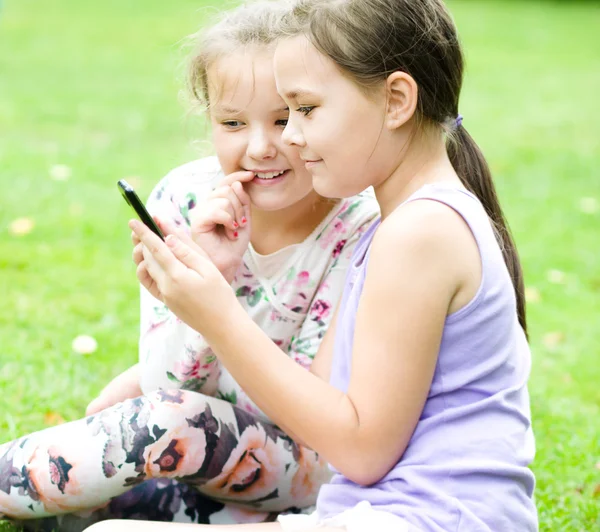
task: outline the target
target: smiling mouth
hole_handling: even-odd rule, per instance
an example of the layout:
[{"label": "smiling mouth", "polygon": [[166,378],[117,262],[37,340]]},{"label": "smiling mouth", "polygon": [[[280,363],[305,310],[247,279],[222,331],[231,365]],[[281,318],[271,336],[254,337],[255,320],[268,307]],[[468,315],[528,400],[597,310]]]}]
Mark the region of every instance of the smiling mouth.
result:
[{"label": "smiling mouth", "polygon": [[256,178],[267,180],[273,179],[280,176],[284,174],[287,170],[280,170],[282,171],[272,172],[254,172]]},{"label": "smiling mouth", "polygon": [[307,169],[323,161],[321,160],[305,160],[304,162],[305,166]]}]

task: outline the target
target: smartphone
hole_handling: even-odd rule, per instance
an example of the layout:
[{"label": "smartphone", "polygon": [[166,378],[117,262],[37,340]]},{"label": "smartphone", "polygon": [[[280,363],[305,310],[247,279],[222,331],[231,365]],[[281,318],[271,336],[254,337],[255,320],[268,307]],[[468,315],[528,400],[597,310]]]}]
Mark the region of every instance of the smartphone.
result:
[{"label": "smartphone", "polygon": [[136,213],[142,222],[164,241],[164,236],[162,232],[148,212],[133,188],[124,180],[119,180],[117,183],[123,197]]}]

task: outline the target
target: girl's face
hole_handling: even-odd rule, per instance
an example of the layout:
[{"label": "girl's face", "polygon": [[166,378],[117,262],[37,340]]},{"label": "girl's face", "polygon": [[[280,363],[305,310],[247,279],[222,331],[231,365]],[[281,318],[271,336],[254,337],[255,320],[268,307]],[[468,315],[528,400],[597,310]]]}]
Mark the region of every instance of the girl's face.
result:
[{"label": "girl's face", "polygon": [[305,168],[296,147],[285,144],[282,140],[282,132],[288,121],[288,108],[277,92],[273,71],[273,53],[265,49],[249,53],[235,52],[216,61],[207,71],[213,142],[223,171],[227,174],[242,170],[255,172],[255,179],[244,186],[256,208],[267,211],[284,209],[299,202],[314,192],[311,175]]},{"label": "girl's face", "polygon": [[328,197],[346,197],[356,194],[372,185],[377,186],[389,176],[397,165],[398,139],[392,140],[392,133],[384,126],[386,106],[385,92],[384,88],[367,97],[355,83],[341,73],[332,60],[322,54],[303,36],[282,40],[277,46],[274,57],[274,66],[277,89],[290,108],[290,116],[282,138],[291,146],[297,146],[308,170],[312,173],[314,189],[321,195]]}]

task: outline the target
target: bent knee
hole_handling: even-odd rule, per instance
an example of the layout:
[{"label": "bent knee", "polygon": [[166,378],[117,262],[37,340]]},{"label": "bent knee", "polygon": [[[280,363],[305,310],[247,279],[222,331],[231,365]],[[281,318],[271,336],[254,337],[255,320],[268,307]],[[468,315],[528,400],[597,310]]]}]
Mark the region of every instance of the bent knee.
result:
[{"label": "bent knee", "polygon": [[106,532],[110,531],[117,532],[125,528],[121,528],[120,521],[111,520],[109,521],[102,521],[94,524],[84,530],[84,532]]}]

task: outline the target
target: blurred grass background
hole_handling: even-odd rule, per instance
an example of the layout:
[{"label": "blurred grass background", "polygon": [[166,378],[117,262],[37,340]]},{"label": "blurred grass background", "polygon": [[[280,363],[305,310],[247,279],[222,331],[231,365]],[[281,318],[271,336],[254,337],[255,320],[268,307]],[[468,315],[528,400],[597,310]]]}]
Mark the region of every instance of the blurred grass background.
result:
[{"label": "blurred grass background", "polygon": [[[128,221],[130,213],[114,185],[119,178],[130,179],[144,198],[168,170],[199,155],[192,141],[207,134],[201,122],[191,124],[177,95],[182,86],[180,40],[197,29],[216,8],[198,0],[105,0],[101,2],[62,0],[9,0],[0,8],[0,416],[0,442],[83,414],[86,405],[110,378],[137,360],[138,288],[130,255]],[[468,70],[460,108],[467,127],[487,155],[523,259],[528,290],[530,332],[534,363],[530,387],[538,452],[535,467],[541,531],[600,530],[600,321],[600,126],[600,35],[600,6],[595,2],[449,1],[466,48]],[[70,346],[74,336],[88,333],[98,341],[99,349],[90,356],[75,355]]]}]

